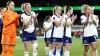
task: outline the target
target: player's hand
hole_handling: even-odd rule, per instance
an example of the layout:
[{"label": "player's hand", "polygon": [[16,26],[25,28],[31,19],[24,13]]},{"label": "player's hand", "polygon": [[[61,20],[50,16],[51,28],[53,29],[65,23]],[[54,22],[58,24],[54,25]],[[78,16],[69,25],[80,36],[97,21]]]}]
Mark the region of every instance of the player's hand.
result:
[{"label": "player's hand", "polygon": [[99,19],[98,15],[96,15],[96,19]]},{"label": "player's hand", "polygon": [[87,15],[89,18],[91,15],[91,11],[89,11]]},{"label": "player's hand", "polygon": [[74,20],[76,20],[77,19],[77,15],[75,15],[73,19]]},{"label": "player's hand", "polygon": [[34,18],[37,18],[39,14],[40,13],[36,13]]},{"label": "player's hand", "polygon": [[75,20],[77,17],[78,16],[73,14],[71,17],[72,20]]}]

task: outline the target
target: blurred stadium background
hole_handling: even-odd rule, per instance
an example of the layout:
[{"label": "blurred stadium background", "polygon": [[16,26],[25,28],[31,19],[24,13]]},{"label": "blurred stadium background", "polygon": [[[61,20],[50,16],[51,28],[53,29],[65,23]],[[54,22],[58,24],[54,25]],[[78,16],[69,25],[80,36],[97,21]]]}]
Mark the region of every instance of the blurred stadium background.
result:
[{"label": "blurred stadium background", "polygon": [[[81,10],[81,5],[83,4],[87,4],[91,6],[94,6],[95,10],[95,14],[99,16],[100,19],[100,0],[13,0],[15,3],[15,11],[18,11],[16,12],[21,13],[21,7],[20,7],[22,3],[29,2],[30,2],[32,6],[32,10],[38,13],[39,13],[38,19],[39,23],[40,24],[36,25],[36,33],[39,39],[38,38],[39,48],[39,55],[37,56],[47,56],[45,55],[45,51],[44,47],[45,49],[45,44],[43,38],[43,29],[42,24],[43,26],[43,21],[46,15],[51,15],[52,17],[52,10],[55,5],[59,5],[62,6],[62,11],[64,6],[64,5],[68,5],[73,6],[74,10],[74,14],[77,14],[78,16],[78,17],[75,21],[74,25],[72,27],[72,33],[73,37],[77,37],[73,39],[73,42],[71,52],[71,56],[82,56],[83,52],[83,48],[82,43],[81,37],[80,39],[83,29],[83,25],[81,25],[80,16],[82,15],[81,12],[80,8]],[[14,56],[23,56],[24,52],[23,43],[22,45],[21,39],[17,39],[17,45],[15,49]],[[6,2],[9,0],[0,0],[0,7],[6,7]],[[21,27],[18,27],[18,34],[17,38],[20,38],[21,36],[22,30],[21,32]],[[98,28],[99,38],[100,36],[100,24]],[[30,48],[30,56],[32,56],[32,48]],[[100,54],[100,49],[99,47],[99,50],[98,50]],[[100,44],[100,42],[99,40],[99,44]],[[90,54],[89,54],[90,56],[92,55]],[[100,46],[100,45],[98,46],[100,47]]]}]

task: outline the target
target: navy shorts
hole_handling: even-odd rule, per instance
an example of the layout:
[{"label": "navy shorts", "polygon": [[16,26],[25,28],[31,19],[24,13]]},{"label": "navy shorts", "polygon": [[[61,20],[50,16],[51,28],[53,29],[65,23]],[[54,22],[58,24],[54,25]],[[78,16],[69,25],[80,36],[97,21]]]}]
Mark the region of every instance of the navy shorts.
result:
[{"label": "navy shorts", "polygon": [[36,35],[34,32],[30,33],[29,33],[25,31],[23,31],[22,36],[22,42],[27,42],[37,40]]},{"label": "navy shorts", "polygon": [[89,45],[95,42],[96,42],[97,38],[96,36],[91,36],[87,37],[83,37],[83,45]]},{"label": "navy shorts", "polygon": [[72,42],[72,38],[70,37],[64,36],[63,39],[63,43],[66,44],[70,44],[71,46]]},{"label": "navy shorts", "polygon": [[50,43],[50,38],[44,38],[45,43]]},{"label": "navy shorts", "polygon": [[98,41],[98,36],[96,35],[94,35],[96,38]]},{"label": "navy shorts", "polygon": [[63,38],[62,38],[50,37],[50,43],[63,43]]}]

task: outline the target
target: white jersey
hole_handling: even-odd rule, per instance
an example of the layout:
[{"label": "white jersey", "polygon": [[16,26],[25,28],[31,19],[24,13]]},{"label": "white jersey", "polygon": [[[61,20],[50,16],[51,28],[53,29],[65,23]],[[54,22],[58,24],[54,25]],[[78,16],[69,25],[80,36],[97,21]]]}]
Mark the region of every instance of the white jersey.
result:
[{"label": "white jersey", "polygon": [[[51,37],[59,38],[63,38],[63,26],[61,21],[61,23],[57,28],[53,22],[52,34],[51,32]],[[55,15],[53,15],[51,20],[53,21],[51,22],[58,21],[63,17],[60,16],[59,18],[58,16],[54,14]]]},{"label": "white jersey", "polygon": [[[93,21],[91,18],[92,17],[89,17],[89,21],[87,25],[84,25],[84,34],[83,32],[84,36],[83,34],[84,37],[92,36],[97,34],[97,28],[96,30],[97,27],[98,26],[90,22],[94,22]],[[85,15],[82,15],[81,18],[81,23],[86,22],[87,18]],[[93,14],[93,18],[95,21],[96,17],[95,14],[94,16]]]},{"label": "white jersey", "polygon": [[[32,18],[30,23],[27,28],[24,28],[24,32],[25,31],[29,33],[32,33],[33,32],[35,28],[34,23],[34,18]],[[35,12],[33,11],[31,11],[30,15],[28,15],[25,13],[24,12],[21,16],[21,20],[22,22],[25,21],[29,21],[29,20],[31,17],[31,15],[35,16]]]},{"label": "white jersey", "polygon": [[95,25],[94,30],[93,30],[95,35],[98,36],[98,32],[97,29],[99,21],[99,20],[96,15],[93,15],[93,19],[95,20],[97,25]]},{"label": "white jersey", "polygon": [[[52,26],[52,22],[47,22],[47,21],[43,23],[43,27],[46,28],[50,28]],[[44,32],[44,36],[47,38],[50,38],[51,37],[51,33],[52,29],[47,30],[49,31]]]},{"label": "white jersey", "polygon": [[[64,35],[71,38],[71,26],[67,27],[65,27],[64,30]],[[67,18],[69,17],[66,15],[64,15],[63,23],[64,22],[67,20],[68,23],[68,21],[71,22],[71,18]]]}]

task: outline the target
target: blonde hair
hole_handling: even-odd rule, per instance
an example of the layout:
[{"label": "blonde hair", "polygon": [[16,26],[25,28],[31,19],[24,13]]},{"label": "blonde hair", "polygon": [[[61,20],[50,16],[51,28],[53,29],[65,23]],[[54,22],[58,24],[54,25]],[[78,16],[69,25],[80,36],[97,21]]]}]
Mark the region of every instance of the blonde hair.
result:
[{"label": "blonde hair", "polygon": [[54,15],[58,7],[62,7],[58,5],[56,5],[53,9],[53,13]]},{"label": "blonde hair", "polygon": [[66,14],[66,10],[67,6],[64,6],[64,14]]},{"label": "blonde hair", "polygon": [[85,4],[83,5],[82,5],[81,9],[81,13],[85,13],[86,9],[91,6]]},{"label": "blonde hair", "polygon": [[91,6],[87,5],[84,7],[84,11],[86,11],[88,7],[89,7]]},{"label": "blonde hair", "polygon": [[85,7],[90,5],[83,4],[81,7],[81,13],[85,13]]},{"label": "blonde hair", "polygon": [[7,7],[7,11],[8,9],[9,4],[13,2],[14,1],[8,1],[6,5]]},{"label": "blonde hair", "polygon": [[25,8],[25,4],[24,2],[21,6],[22,11],[23,13]]},{"label": "blonde hair", "polygon": [[30,3],[25,3],[24,9],[25,8],[26,8],[27,5],[30,5]]}]

